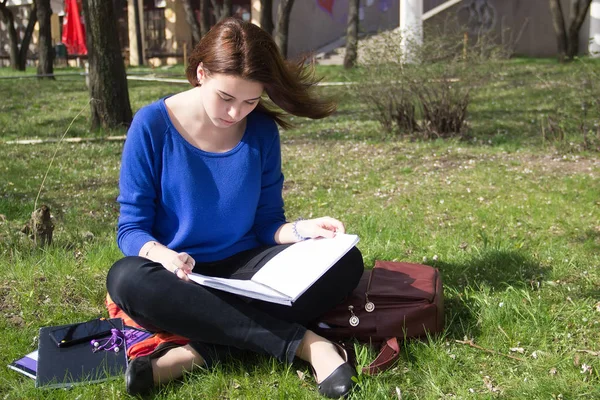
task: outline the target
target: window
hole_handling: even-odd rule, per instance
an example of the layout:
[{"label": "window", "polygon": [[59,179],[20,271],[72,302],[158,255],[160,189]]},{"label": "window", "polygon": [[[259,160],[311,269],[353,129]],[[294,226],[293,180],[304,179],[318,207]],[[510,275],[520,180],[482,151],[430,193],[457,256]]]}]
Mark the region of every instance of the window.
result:
[{"label": "window", "polygon": [[165,32],[165,13],[163,9],[154,9],[152,10],[145,10],[144,13],[145,40],[146,44],[147,57],[155,55],[158,53],[164,52],[166,43]]}]

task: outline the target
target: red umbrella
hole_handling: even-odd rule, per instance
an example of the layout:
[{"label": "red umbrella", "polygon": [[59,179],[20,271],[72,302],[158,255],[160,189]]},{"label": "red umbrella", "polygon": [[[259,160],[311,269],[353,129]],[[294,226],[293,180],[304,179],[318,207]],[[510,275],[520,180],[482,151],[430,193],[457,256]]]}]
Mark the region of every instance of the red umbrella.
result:
[{"label": "red umbrella", "polygon": [[65,0],[65,16],[63,22],[62,41],[66,46],[69,54],[86,55],[87,51],[85,35],[85,29],[82,22],[80,12],[80,8],[77,0]]}]

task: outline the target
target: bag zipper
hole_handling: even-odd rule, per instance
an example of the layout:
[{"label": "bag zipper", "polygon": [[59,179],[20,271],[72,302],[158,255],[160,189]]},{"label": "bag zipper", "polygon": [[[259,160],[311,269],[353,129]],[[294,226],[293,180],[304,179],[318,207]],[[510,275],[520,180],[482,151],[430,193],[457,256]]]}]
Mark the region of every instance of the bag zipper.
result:
[{"label": "bag zipper", "polygon": [[[369,277],[365,294],[365,302],[364,307],[365,311],[369,312],[373,312],[375,309],[375,304],[371,301],[369,299],[370,290],[374,273],[376,269],[374,268],[371,273]],[[419,300],[416,298],[410,298],[405,302],[413,304],[418,303],[428,304],[430,303],[429,299],[423,298]],[[389,303],[397,307],[401,306],[402,302],[397,299]],[[378,302],[379,306],[385,306],[387,302]],[[374,296],[377,297],[377,295]]]},{"label": "bag zipper", "polygon": [[374,270],[372,270],[371,274],[370,274],[365,294],[365,303],[364,307],[365,311],[369,312],[370,313],[374,311],[375,309],[375,304],[369,300],[368,296],[370,289],[371,284],[374,273]]}]

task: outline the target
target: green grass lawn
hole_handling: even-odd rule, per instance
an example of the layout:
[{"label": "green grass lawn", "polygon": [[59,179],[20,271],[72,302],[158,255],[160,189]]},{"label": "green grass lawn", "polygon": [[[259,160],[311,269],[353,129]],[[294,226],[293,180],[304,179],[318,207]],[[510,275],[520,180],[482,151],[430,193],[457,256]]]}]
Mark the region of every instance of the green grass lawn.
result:
[{"label": "green grass lawn", "polygon": [[[360,388],[351,399],[398,399],[397,389],[404,399],[600,399],[600,153],[584,148],[575,120],[580,86],[572,81],[572,66],[561,66],[549,61],[515,60],[503,63],[494,78],[474,92],[469,117],[469,139],[425,142],[385,137],[364,102],[339,88],[323,89],[340,99],[340,111],[330,118],[318,122],[295,118],[296,128],[282,133],[283,168],[286,178],[284,197],[289,220],[325,215],[341,217],[350,232],[358,234],[367,268],[379,259],[425,263],[439,268],[444,278],[446,327],[443,333],[428,340],[403,342],[400,360],[394,368],[376,377],[360,377]],[[85,109],[66,136],[99,138],[124,132],[89,132],[88,91],[82,78],[74,76],[45,82],[34,79],[0,80],[0,237],[0,366],[36,349],[38,327],[86,320],[104,315],[105,279],[109,266],[121,256],[114,239],[118,208],[116,197],[122,142],[101,141],[20,145],[6,143],[18,139],[59,139],[78,112]],[[158,399],[206,398],[319,398],[307,365],[299,362],[287,367],[263,356],[207,370],[199,370],[159,391]],[[123,379],[66,390],[37,390],[30,379],[1,366],[0,389],[2,399],[70,399],[127,398]],[[50,206],[56,227],[53,247],[36,250],[20,231],[31,213],[39,192],[38,203]],[[183,89],[185,85],[128,81],[133,111],[158,98]],[[574,121],[565,121],[565,138],[542,137],[539,121],[553,111],[565,116],[570,109]],[[353,80],[339,67],[319,68],[331,80]],[[50,160],[57,149],[57,155],[41,188]],[[14,74],[0,68],[0,76]]]}]

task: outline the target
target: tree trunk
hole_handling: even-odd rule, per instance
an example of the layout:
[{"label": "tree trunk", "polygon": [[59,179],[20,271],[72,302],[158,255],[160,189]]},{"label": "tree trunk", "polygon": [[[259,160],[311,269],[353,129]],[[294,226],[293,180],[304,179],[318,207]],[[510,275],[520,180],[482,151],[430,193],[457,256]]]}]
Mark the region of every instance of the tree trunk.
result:
[{"label": "tree trunk", "polygon": [[10,58],[10,63],[13,69],[18,69],[18,55],[19,51],[18,42],[18,37],[14,23],[14,16],[11,10],[6,6],[7,0],[3,0],[5,1],[0,1],[0,11],[2,14],[4,23],[7,27],[10,44],[9,56]]},{"label": "tree trunk", "polygon": [[212,6],[213,12],[214,15],[216,20],[219,21],[221,16],[221,8],[217,1],[218,0],[210,0]]},{"label": "tree trunk", "polygon": [[564,22],[564,18],[561,4],[559,0],[549,0],[550,10],[552,15],[552,19],[554,30],[556,35],[558,50],[558,59],[560,62],[564,62],[567,52],[567,36]]},{"label": "tree trunk", "polygon": [[35,0],[35,4],[37,5],[37,13],[36,13],[39,24],[38,60],[38,67],[37,71],[38,75],[42,75],[42,78],[54,79],[53,72],[53,65],[54,53],[52,44],[51,21],[51,16],[52,12],[50,4],[50,0]]},{"label": "tree trunk", "polygon": [[223,19],[233,15],[233,5],[232,0],[223,0],[223,7],[222,18],[220,19]]},{"label": "tree trunk", "polygon": [[358,39],[359,17],[359,0],[349,0],[349,8],[345,50],[344,65],[343,63],[345,69],[349,69],[355,66],[357,58]]},{"label": "tree trunk", "polygon": [[271,35],[273,34],[273,28],[274,30],[273,21],[273,14],[272,16],[273,0],[261,0],[261,5],[260,24],[261,28]]},{"label": "tree trunk", "polygon": [[125,68],[120,46],[116,20],[111,2],[103,0],[84,0],[82,3],[86,26],[86,37],[88,50],[89,72],[89,84],[91,101],[92,129],[100,127],[107,128],[115,128],[130,125],[132,114],[129,98]]},{"label": "tree trunk", "polygon": [[192,47],[200,41],[201,36],[201,32],[200,25],[196,17],[195,12],[193,8],[190,0],[183,0],[182,4],[184,8],[187,22],[190,28],[192,35]]},{"label": "tree trunk", "polygon": [[19,50],[17,60],[17,69],[23,71],[26,69],[28,51],[29,49],[29,45],[31,41],[36,23],[37,23],[37,12],[36,5],[34,2],[32,9],[30,10],[28,24],[25,31]]},{"label": "tree trunk", "polygon": [[294,0],[281,0],[278,6],[277,17],[277,22],[275,30],[275,35],[274,39],[280,51],[284,58],[288,57],[287,56],[288,34],[291,10],[294,4]]},{"label": "tree trunk", "polygon": [[570,7],[569,23],[565,25],[565,19],[560,0],[549,0],[550,8],[552,14],[554,30],[556,34],[558,49],[558,58],[560,62],[571,61],[578,54],[579,48],[579,32],[589,10],[592,0],[571,0]]},{"label": "tree trunk", "polygon": [[571,0],[571,4],[568,28],[567,33],[567,59],[571,60],[578,55],[579,49],[579,32],[584,21],[588,13],[592,0]]},{"label": "tree trunk", "polygon": [[232,15],[233,13],[233,7],[232,0],[222,0],[222,4],[218,4],[217,0],[211,0],[214,12],[215,17],[218,22]]},{"label": "tree trunk", "polygon": [[210,9],[210,0],[200,0],[200,24],[201,36],[204,36],[209,31],[211,26]]},{"label": "tree trunk", "polygon": [[579,52],[579,39],[578,35],[574,35],[569,32],[567,36],[567,43],[566,60],[569,61],[573,60],[578,54]]}]

